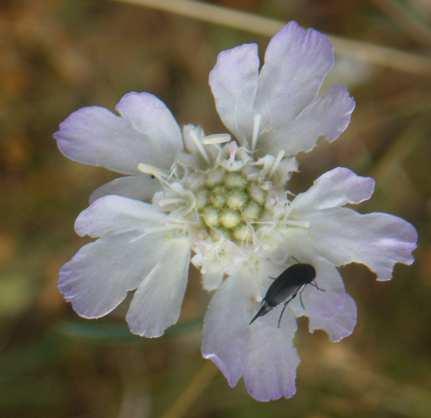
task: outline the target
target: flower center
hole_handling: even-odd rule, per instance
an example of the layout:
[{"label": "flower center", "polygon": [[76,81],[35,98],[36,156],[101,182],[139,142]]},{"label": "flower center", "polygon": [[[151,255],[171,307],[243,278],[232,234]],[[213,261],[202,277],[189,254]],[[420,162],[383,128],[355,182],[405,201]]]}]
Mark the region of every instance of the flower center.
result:
[{"label": "flower center", "polygon": [[286,222],[285,216],[289,204],[284,186],[287,176],[278,170],[282,166],[283,154],[276,157],[268,155],[255,161],[246,149],[239,147],[233,141],[217,148],[216,154],[205,151],[205,163],[187,165],[187,158],[178,162],[179,171],[173,170],[170,175],[145,164],[138,165],[142,172],[158,177],[163,189],[154,195],[153,202],[166,212],[190,226],[190,231],[198,237],[217,241],[224,238],[237,244],[246,245],[253,244],[261,233],[271,234],[275,226]]},{"label": "flower center", "polygon": [[241,171],[235,172],[230,172],[221,167],[216,167],[203,174],[204,178],[203,185],[195,193],[197,204],[198,213],[204,227],[208,233],[215,236],[219,235],[241,243],[246,243],[251,241],[253,236],[255,224],[261,217],[265,210],[265,204],[267,196],[267,192],[258,181],[250,181],[245,173]]}]

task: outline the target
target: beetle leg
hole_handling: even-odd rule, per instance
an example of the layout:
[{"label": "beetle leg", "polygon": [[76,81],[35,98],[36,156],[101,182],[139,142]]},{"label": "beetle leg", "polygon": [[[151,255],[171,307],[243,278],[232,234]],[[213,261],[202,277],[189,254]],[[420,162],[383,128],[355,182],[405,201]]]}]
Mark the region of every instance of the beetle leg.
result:
[{"label": "beetle leg", "polygon": [[302,298],[302,294],[305,288],[305,284],[304,287],[303,285],[299,292],[299,297],[301,306],[305,312],[305,306]]},{"label": "beetle leg", "polygon": [[297,292],[289,298],[284,304],[279,317],[277,324],[277,328],[280,328],[281,320],[283,315],[285,311],[287,306],[289,303],[291,301],[296,297],[297,293]]},{"label": "beetle leg", "polygon": [[325,292],[326,290],[321,288],[313,281],[314,282],[310,282],[309,284],[316,288],[316,289],[320,291]]}]

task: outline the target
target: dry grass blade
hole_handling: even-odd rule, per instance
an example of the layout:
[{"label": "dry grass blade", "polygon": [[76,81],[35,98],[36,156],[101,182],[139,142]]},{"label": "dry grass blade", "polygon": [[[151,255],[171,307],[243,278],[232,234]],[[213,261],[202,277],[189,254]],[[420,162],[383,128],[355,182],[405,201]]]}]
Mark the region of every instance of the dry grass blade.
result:
[{"label": "dry grass blade", "polygon": [[206,361],[202,367],[198,371],[193,378],[189,385],[180,395],[172,405],[162,416],[162,418],[180,418],[184,416],[190,407],[196,401],[206,388],[217,373],[217,370],[211,361]]},{"label": "dry grass blade", "polygon": [[431,30],[423,23],[409,15],[403,6],[402,6],[393,0],[372,0],[374,4],[382,10],[386,14],[407,34],[413,39],[426,46],[431,46]]},{"label": "dry grass blade", "polygon": [[[249,13],[230,9],[214,5],[199,2],[192,0],[113,0],[119,2],[149,7],[197,19],[204,21],[254,33],[259,35],[270,36],[277,32],[285,23],[281,21],[259,16]],[[373,64],[411,73],[431,76],[431,57],[424,56],[378,45],[344,38],[336,36],[330,36],[338,54],[358,60],[362,60]]]}]

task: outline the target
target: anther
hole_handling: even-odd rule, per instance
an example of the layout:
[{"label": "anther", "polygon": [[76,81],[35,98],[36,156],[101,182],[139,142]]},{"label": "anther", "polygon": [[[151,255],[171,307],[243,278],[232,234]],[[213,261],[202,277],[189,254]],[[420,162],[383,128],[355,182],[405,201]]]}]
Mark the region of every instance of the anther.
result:
[{"label": "anther", "polygon": [[202,141],[203,144],[208,145],[217,144],[221,144],[229,142],[231,139],[231,135],[229,134],[213,134],[205,137]]}]

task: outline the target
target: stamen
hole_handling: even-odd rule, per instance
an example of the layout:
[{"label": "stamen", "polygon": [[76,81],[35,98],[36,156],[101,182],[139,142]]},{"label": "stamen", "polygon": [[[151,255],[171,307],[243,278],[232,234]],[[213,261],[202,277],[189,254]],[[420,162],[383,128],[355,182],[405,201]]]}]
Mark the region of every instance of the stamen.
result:
[{"label": "stamen", "polygon": [[254,151],[256,147],[259,135],[260,128],[261,122],[262,117],[261,114],[256,114],[254,115],[253,124],[252,143],[252,151]]},{"label": "stamen", "polygon": [[228,145],[229,149],[229,163],[232,164],[234,163],[237,151],[238,151],[238,147],[235,142],[233,142]]},{"label": "stamen", "polygon": [[193,221],[186,219],[182,219],[177,218],[173,219],[169,219],[169,223],[180,225],[200,225],[200,222],[198,221]]},{"label": "stamen", "polygon": [[162,207],[173,205],[181,203],[184,203],[184,199],[180,198],[165,198],[167,199],[162,199],[158,201],[158,204]]},{"label": "stamen", "polygon": [[207,153],[201,142],[197,136],[194,130],[193,129],[190,133],[190,136],[196,147],[203,157],[208,164],[210,161]]},{"label": "stamen", "polygon": [[138,170],[145,174],[156,177],[158,179],[165,177],[167,177],[167,174],[165,173],[160,169],[154,166],[147,164],[143,163],[139,163],[137,167]]},{"label": "stamen", "polygon": [[258,167],[261,167],[259,177],[263,179],[267,177],[273,165],[275,160],[273,156],[271,155],[265,155],[265,156],[261,158],[255,162],[253,164]]},{"label": "stamen", "polygon": [[179,225],[165,225],[163,226],[150,228],[145,231],[145,232],[130,240],[127,242],[131,243],[135,242],[149,235],[157,233],[170,231],[173,230],[179,230],[181,229]]},{"label": "stamen", "polygon": [[308,229],[310,226],[310,222],[306,221],[298,221],[292,220],[288,220],[284,222],[286,223],[284,224],[288,225],[303,228]]},{"label": "stamen", "polygon": [[153,176],[164,186],[168,189],[177,192],[172,186],[176,184],[171,185],[165,178],[169,178],[169,177],[165,172],[158,168],[154,166],[147,164],[143,163],[139,163],[137,167],[138,170],[143,173],[148,175]]},{"label": "stamen", "polygon": [[202,143],[206,145],[221,144],[229,142],[231,139],[231,135],[229,134],[213,134],[206,136],[202,141]]},{"label": "stamen", "polygon": [[286,151],[282,150],[277,154],[277,156],[275,160],[269,173],[269,177],[272,177],[279,165],[285,154],[285,152]]},{"label": "stamen", "polygon": [[276,222],[274,221],[250,221],[247,223],[253,224],[257,224],[266,225],[275,226],[276,224]]}]

